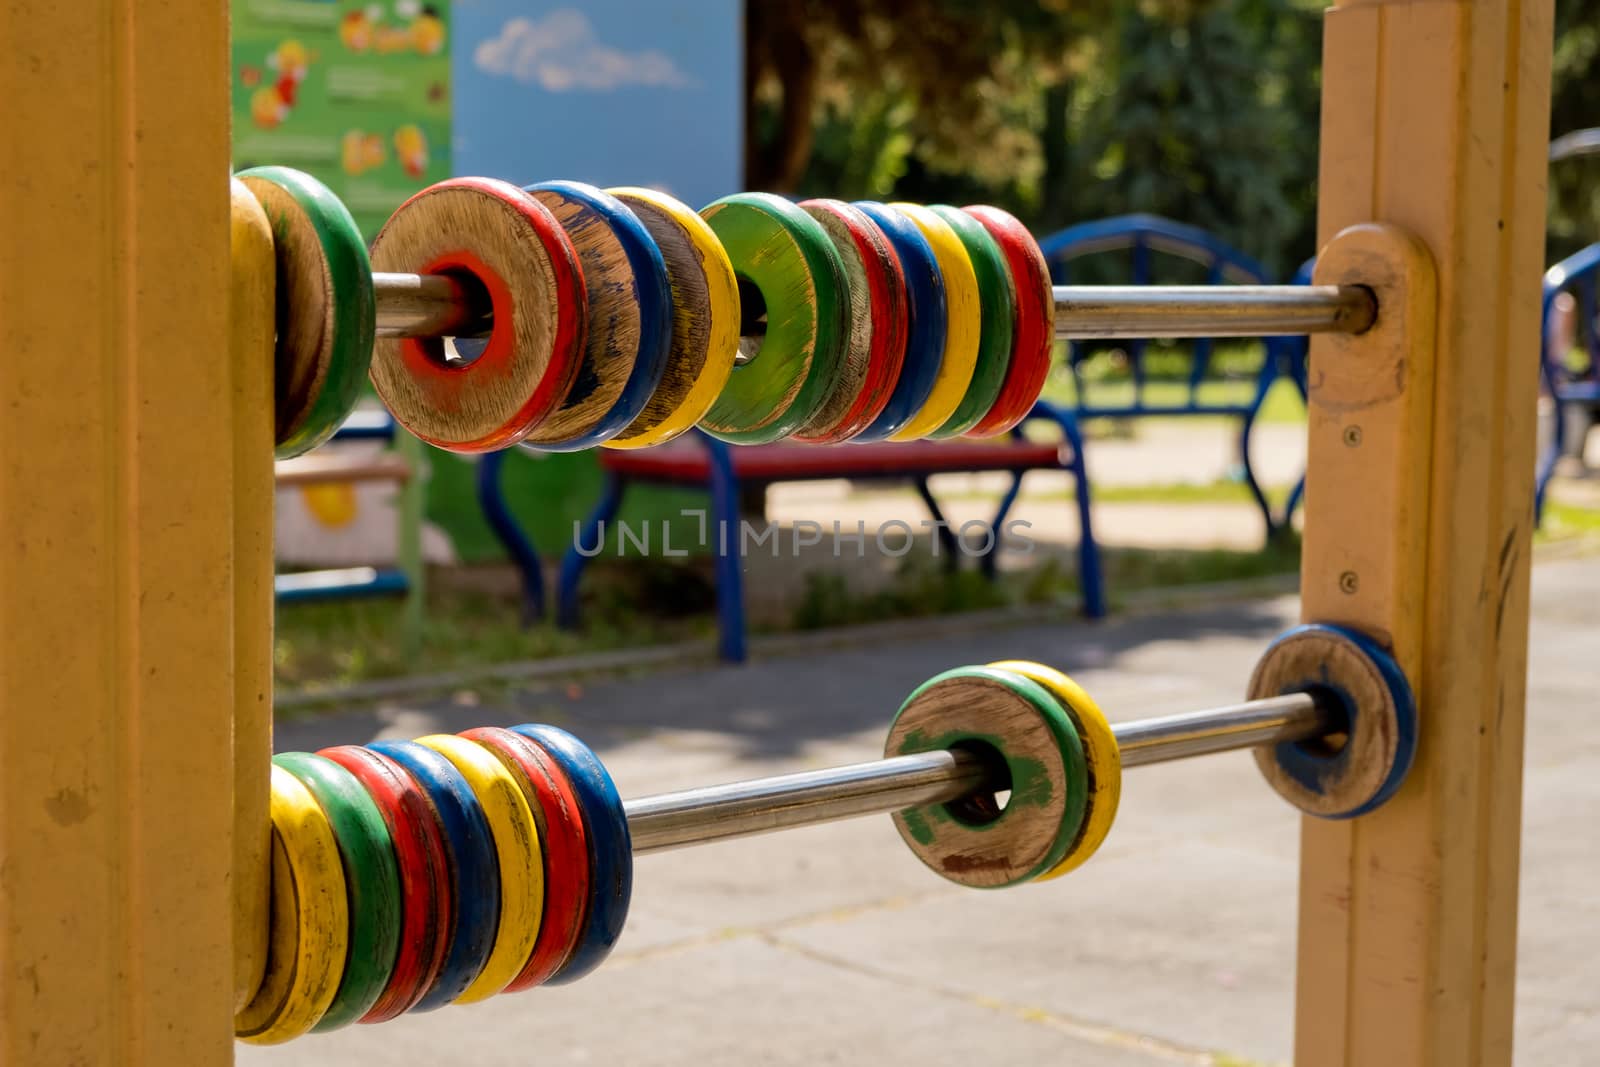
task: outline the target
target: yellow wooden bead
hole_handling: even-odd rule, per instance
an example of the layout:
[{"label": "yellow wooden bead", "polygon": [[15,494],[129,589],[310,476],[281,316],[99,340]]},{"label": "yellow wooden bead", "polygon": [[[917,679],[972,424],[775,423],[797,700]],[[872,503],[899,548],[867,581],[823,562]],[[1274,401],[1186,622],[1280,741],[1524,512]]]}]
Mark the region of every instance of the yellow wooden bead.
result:
[{"label": "yellow wooden bead", "polygon": [[619,449],[641,448],[669,441],[694,427],[717,400],[732,373],[738,348],[741,315],[737,280],[731,260],[717,236],[699,214],[671,196],[651,189],[626,187],[606,190],[634,210],[661,247],[674,299],[671,354],[662,383],[640,418],[604,446]]},{"label": "yellow wooden bead", "polygon": [[254,997],[235,1017],[236,1037],[254,1044],[279,1044],[308,1032],[324,1015],[337,993],[343,975],[349,939],[348,899],[339,851],[329,819],[308,788],[287,771],[275,765],[271,769],[272,874],[271,915],[266,974]]},{"label": "yellow wooden bead", "polygon": [[[517,977],[533,952],[542,919],[545,892],[542,849],[533,815],[522,788],[505,766],[482,746],[456,735],[429,735],[416,742],[442,754],[467,780],[485,815],[492,834],[501,875],[501,905],[498,932],[488,960],[476,980],[456,999],[455,1003],[474,1003],[499,993]],[[466,886],[461,891],[474,892],[476,887]]]},{"label": "yellow wooden bead", "polygon": [[955,231],[935,213],[923,206],[906,203],[896,203],[889,205],[910,219],[932,246],[945,285],[947,320],[946,339],[941,366],[932,391],[922,409],[889,440],[904,441],[920,439],[945,424],[959,407],[967,392],[976,367],[980,341],[981,304],[977,277],[968,254]]},{"label": "yellow wooden bead", "polygon": [[275,420],[274,404],[276,263],[270,219],[248,187],[236,179],[231,182],[231,283],[229,299],[234,418],[236,422],[233,511],[234,517],[235,687],[233,744],[235,757],[233,866],[235,1011],[246,1007],[264,978],[270,925],[272,832],[270,818],[271,701],[256,698],[271,691],[273,601],[271,596]]},{"label": "yellow wooden bead", "polygon": [[1082,865],[1103,843],[1112,828],[1120,799],[1121,760],[1117,740],[1106,717],[1092,697],[1066,674],[1041,664],[1024,661],[1002,661],[989,666],[1015,673],[1039,683],[1061,703],[1077,728],[1084,752],[1088,775],[1088,806],[1080,831],[1064,858],[1054,867],[1035,880],[1041,881],[1056,878]]}]

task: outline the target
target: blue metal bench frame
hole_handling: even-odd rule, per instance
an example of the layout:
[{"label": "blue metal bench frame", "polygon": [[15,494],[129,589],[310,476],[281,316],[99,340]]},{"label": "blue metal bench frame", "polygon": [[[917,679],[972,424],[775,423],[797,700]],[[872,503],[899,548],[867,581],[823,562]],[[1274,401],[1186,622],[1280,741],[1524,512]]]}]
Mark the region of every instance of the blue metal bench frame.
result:
[{"label": "blue metal bench frame", "polygon": [[[1540,366],[1543,387],[1557,404],[1550,444],[1538,461],[1535,492],[1535,523],[1541,521],[1548,485],[1565,444],[1566,427],[1560,406],[1570,402],[1600,405],[1600,328],[1596,327],[1597,307],[1597,282],[1600,278],[1600,242],[1584,248],[1549,268],[1544,275],[1541,314]],[[1566,291],[1574,292],[1578,305],[1579,334],[1588,357],[1587,366],[1577,371],[1568,368],[1565,362],[1566,353],[1555,350],[1558,340],[1551,322],[1551,314],[1557,296]]]},{"label": "blue metal bench frame", "polygon": [[[1093,532],[1088,481],[1083,464],[1083,441],[1072,413],[1040,400],[1012,436],[1021,441],[1026,424],[1041,419],[1059,428],[1064,439],[1056,467],[1074,475],[1080,531],[1078,558],[1085,616],[1100,619],[1106,612],[1102,565]],[[545,590],[539,555],[507,507],[500,478],[505,452],[481,456],[477,471],[478,496],[487,521],[521,574],[524,621],[533,622],[545,615]],[[603,524],[616,518],[629,485],[635,482],[685,484],[677,480],[623,475],[607,470],[601,498],[563,555],[558,585],[557,624],[575,628],[580,614],[579,585],[590,559],[577,546],[595,544]],[[747,656],[742,570],[737,551],[714,552],[719,657],[728,662],[743,662]],[[746,486],[735,471],[731,448],[763,446],[731,446],[696,430],[693,435],[707,451],[711,529],[737,529],[742,491]],[[962,554],[927,481],[930,474],[920,467],[910,470],[887,467],[865,472],[855,468],[835,476],[857,481],[911,479],[936,526],[946,567],[957,567]],[[990,529],[1000,530],[1019,495],[1027,471],[1048,468],[1034,465],[1006,469],[1013,477],[1001,499]],[[998,537],[978,559],[981,572],[992,579],[996,574]],[[759,484],[813,479],[822,475],[809,475],[804,478],[773,477]],[[942,447],[934,443],[902,445],[903,449]],[[852,445],[811,447],[849,449]]]},{"label": "blue metal bench frame", "polygon": [[[1281,519],[1275,515],[1253,471],[1249,446],[1255,420],[1269,389],[1281,375],[1289,375],[1305,397],[1304,338],[1277,337],[1263,339],[1264,351],[1252,398],[1245,404],[1202,403],[1198,399],[1198,389],[1207,379],[1213,347],[1213,339],[1203,338],[1192,341],[1186,404],[1146,404],[1145,339],[1120,342],[1129,359],[1135,393],[1134,403],[1123,405],[1096,404],[1087,396],[1081,372],[1083,361],[1107,346],[1105,342],[1070,342],[1066,365],[1073,376],[1076,398],[1073,411],[1079,421],[1091,418],[1136,418],[1150,416],[1226,416],[1240,420],[1238,443],[1241,465],[1248,488],[1261,512],[1269,538],[1287,524],[1302,490],[1296,489]],[[1198,264],[1207,270],[1206,284],[1271,284],[1270,276],[1257,261],[1198,228],[1150,214],[1132,214],[1072,226],[1044,238],[1040,243],[1056,284],[1070,284],[1071,263],[1099,253],[1124,250],[1132,254],[1132,285],[1154,285],[1154,255],[1158,253]]]}]

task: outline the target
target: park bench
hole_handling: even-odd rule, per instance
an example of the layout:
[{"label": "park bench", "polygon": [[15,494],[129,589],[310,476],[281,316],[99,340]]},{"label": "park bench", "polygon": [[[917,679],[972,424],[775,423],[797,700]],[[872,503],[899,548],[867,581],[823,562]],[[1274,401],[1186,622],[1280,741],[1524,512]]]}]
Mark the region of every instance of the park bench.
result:
[{"label": "park bench", "polygon": [[[1009,438],[982,441],[892,442],[831,446],[780,443],[757,446],[730,446],[698,431],[664,445],[642,450],[600,450],[598,456],[605,480],[602,496],[563,555],[558,588],[558,623],[572,627],[578,623],[580,579],[590,559],[580,546],[595,544],[603,527],[614,519],[630,486],[637,484],[701,488],[710,494],[708,521],[710,530],[738,530],[742,502],[773,484],[813,480],[911,481],[927,508],[940,538],[942,559],[953,568],[967,552],[975,555],[983,572],[992,578],[1006,518],[1019,495],[1023,476],[1031,470],[1062,470],[1071,473],[1081,490],[1076,495],[1081,533],[1078,554],[1085,615],[1096,619],[1106,613],[1098,547],[1093,536],[1081,438],[1071,416],[1042,400]],[[978,553],[960,550],[928,482],[934,473],[1002,472],[1013,476],[987,529],[995,533]],[[540,618],[544,610],[543,576],[538,552],[510,513],[499,481],[504,452],[483,456],[478,469],[478,493],[486,519],[521,573],[525,617]],[[718,652],[725,661],[740,662],[745,658],[744,582],[736,547],[712,536],[719,630]],[[1022,430],[1043,421],[1059,430],[1060,441],[1031,441]]]},{"label": "park bench", "polygon": [[[1548,486],[1562,452],[1569,446],[1568,435],[1577,435],[1576,447],[1581,451],[1583,434],[1592,423],[1600,403],[1600,307],[1597,303],[1597,281],[1600,277],[1600,243],[1587,246],[1549,268],[1543,278],[1540,357],[1541,387],[1555,405],[1551,434],[1536,468],[1535,521],[1541,520]],[[1574,336],[1561,328],[1555,313],[1558,299],[1569,292],[1575,300],[1575,349],[1568,344]]]},{"label": "park bench", "polygon": [[[1281,514],[1276,514],[1257,478],[1251,456],[1252,435],[1260,409],[1274,383],[1288,377],[1305,397],[1305,337],[1276,337],[1250,343],[1260,351],[1236,366],[1220,367],[1214,339],[1202,338],[1152,351],[1151,340],[1085,340],[1068,342],[1064,364],[1072,380],[1073,396],[1067,406],[1080,424],[1090,419],[1134,420],[1155,417],[1220,417],[1237,420],[1239,471],[1261,514],[1268,538],[1287,525],[1304,488],[1302,477]],[[1077,224],[1040,240],[1057,285],[1078,284],[1276,284],[1261,264],[1200,228],[1148,214],[1135,214]],[[1182,368],[1177,378],[1159,373],[1156,362]],[[1309,283],[1309,263],[1296,280],[1296,284]],[[1126,374],[1106,374],[1120,365]]]},{"label": "park bench", "polygon": [[[1189,415],[1234,416],[1241,421],[1241,450],[1246,479],[1263,513],[1269,533],[1276,528],[1274,515],[1249,466],[1248,444],[1255,414],[1292,350],[1272,340],[1242,399],[1219,403],[1201,390],[1211,358],[1210,341],[1192,344],[1193,369],[1182,397],[1155,398],[1145,386],[1146,342],[1122,342],[1134,376],[1133,398],[1115,403],[1099,402],[1084,389],[1083,368],[1107,346],[1073,343],[1067,363],[1077,388],[1067,406],[1042,400],[1007,439],[825,445],[780,444],[731,447],[697,431],[665,446],[639,450],[598,450],[605,485],[599,501],[563,555],[558,583],[557,622],[568,627],[578,624],[580,582],[592,554],[582,551],[617,514],[631,485],[703,488],[709,495],[711,529],[737,529],[742,501],[776,483],[836,479],[912,482],[936,525],[946,566],[957,566],[960,556],[928,480],[936,473],[1004,472],[1012,475],[989,529],[1001,531],[1029,470],[1064,470],[1073,475],[1080,528],[1078,567],[1086,617],[1101,618],[1107,609],[1099,548],[1094,537],[1081,423],[1083,419]],[[1094,277],[1092,281],[1143,284],[1197,280],[1157,276],[1153,256],[1173,257],[1199,270],[1203,281],[1214,284],[1267,282],[1265,270],[1203,231],[1153,216],[1134,215],[1074,226],[1040,242],[1058,283],[1066,284],[1069,266],[1096,253],[1131,252],[1131,272],[1124,267],[1120,278]],[[521,574],[524,615],[530,620],[544,616],[545,591],[539,553],[510,512],[499,478],[505,454],[489,454],[479,462],[477,488],[485,518]],[[712,538],[719,632],[718,655],[732,663],[745,659],[744,597],[738,547]],[[977,556],[982,572],[993,578],[1000,538],[992,538]],[[1038,427],[1059,440],[1041,441],[1031,430]]]}]

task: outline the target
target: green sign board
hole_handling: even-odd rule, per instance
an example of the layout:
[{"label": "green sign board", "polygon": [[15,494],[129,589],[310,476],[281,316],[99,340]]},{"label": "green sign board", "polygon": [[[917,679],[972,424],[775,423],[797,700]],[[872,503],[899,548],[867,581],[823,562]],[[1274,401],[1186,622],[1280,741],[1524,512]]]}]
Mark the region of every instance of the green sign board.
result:
[{"label": "green sign board", "polygon": [[401,201],[422,188],[450,176],[451,30],[448,0],[233,0],[232,86],[235,167],[278,164],[306,171],[323,181],[344,201],[369,240]]}]

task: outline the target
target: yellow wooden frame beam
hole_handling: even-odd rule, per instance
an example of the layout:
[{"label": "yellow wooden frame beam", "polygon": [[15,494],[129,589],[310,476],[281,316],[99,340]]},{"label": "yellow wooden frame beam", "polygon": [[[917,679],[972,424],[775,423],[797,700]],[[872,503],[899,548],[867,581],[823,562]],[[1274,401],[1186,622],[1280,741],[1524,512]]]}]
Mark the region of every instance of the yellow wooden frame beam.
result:
[{"label": "yellow wooden frame beam", "polygon": [[232,1062],[233,665],[234,409],[229,361],[228,30],[226,3],[73,0],[0,4],[0,98],[6,102],[0,168],[0,730],[0,1064],[211,1067]]},{"label": "yellow wooden frame beam", "polygon": [[[1539,298],[1542,268],[1552,26],[1552,0],[1359,0],[1333,8],[1326,25],[1318,230],[1324,242],[1359,222],[1393,223],[1421,240],[1437,276],[1436,328],[1430,352],[1419,346],[1392,366],[1412,370],[1403,404],[1384,403],[1382,388],[1351,401],[1348,362],[1395,356],[1358,338],[1317,338],[1312,345],[1312,428],[1302,586],[1305,618],[1354,623],[1390,642],[1415,689],[1422,715],[1417,762],[1407,784],[1384,809],[1346,824],[1306,820],[1303,831],[1295,1062],[1302,1067],[1509,1067],[1511,1052]],[[1356,463],[1342,431],[1376,419],[1389,446]],[[1351,258],[1341,252],[1318,273],[1342,275]]]}]

